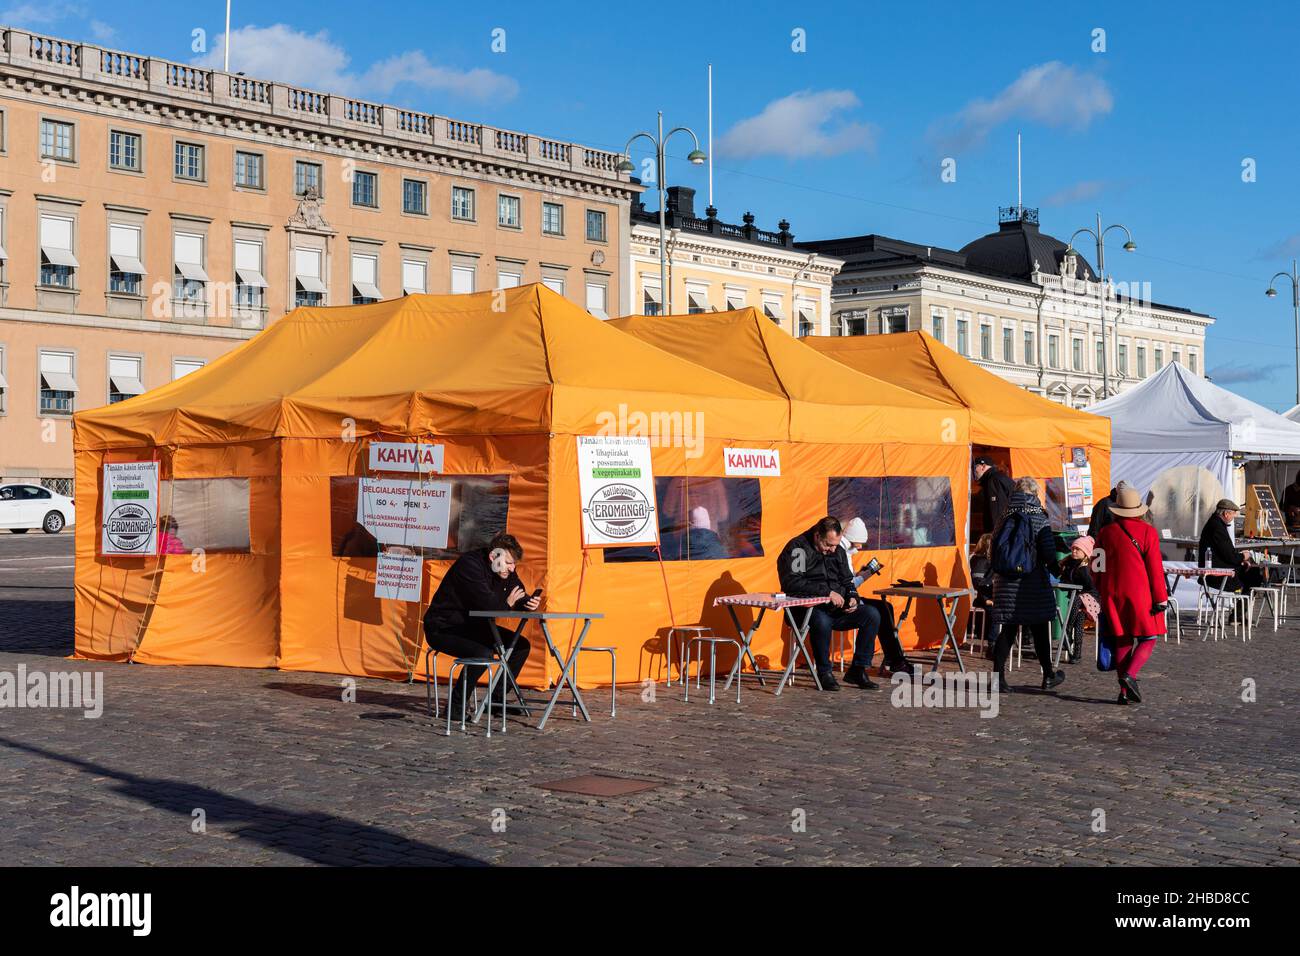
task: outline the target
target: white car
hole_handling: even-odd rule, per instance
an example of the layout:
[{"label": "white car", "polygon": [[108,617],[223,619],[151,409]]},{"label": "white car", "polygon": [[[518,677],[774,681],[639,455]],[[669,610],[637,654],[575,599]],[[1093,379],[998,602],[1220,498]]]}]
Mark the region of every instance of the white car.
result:
[{"label": "white car", "polygon": [[72,499],[36,485],[24,484],[0,484],[0,529],[7,529],[16,534],[26,533],[30,529],[37,528],[54,535],[75,522],[74,503]]}]

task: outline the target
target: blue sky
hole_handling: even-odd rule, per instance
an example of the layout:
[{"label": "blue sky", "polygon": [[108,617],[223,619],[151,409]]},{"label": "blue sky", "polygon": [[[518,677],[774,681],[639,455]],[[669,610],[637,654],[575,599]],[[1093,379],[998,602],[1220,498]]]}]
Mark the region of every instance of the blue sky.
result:
[{"label": "blue sky", "polygon": [[[1040,207],[1044,230],[1065,238],[1095,217],[1129,226],[1139,246],[1131,255],[1108,243],[1107,266],[1118,281],[1149,282],[1153,299],[1216,315],[1207,346],[1209,370],[1220,383],[1280,411],[1295,403],[1294,335],[1289,287],[1270,300],[1263,295],[1270,276],[1300,254],[1299,126],[1295,121],[1300,14],[1290,3],[1069,4],[663,3],[663,26],[651,22],[656,4],[512,3],[461,5],[393,2],[363,6],[322,1],[234,2],[233,66],[246,72],[617,150],[633,132],[653,127],[656,110],[705,136],[705,64],[714,63],[715,202],[729,222],[751,210],[767,229],[786,216],[801,239],[873,232],[954,249],[996,227],[997,206],[1015,203],[1015,133],[1023,132],[1025,203]],[[27,3],[0,0],[0,22],[173,59],[219,61],[224,3],[125,2],[112,7],[57,0]],[[690,141],[678,137],[672,144],[669,180],[695,186],[704,206],[705,173],[683,162]],[[192,51],[193,30],[207,30],[207,54]],[[956,160],[956,182],[940,181],[943,159]],[[492,52],[493,30],[504,29],[505,52]],[[1255,182],[1243,182],[1243,160],[1254,160]],[[793,51],[795,30],[804,30],[805,52]],[[1105,52],[1093,52],[1097,29],[1104,30]]]}]

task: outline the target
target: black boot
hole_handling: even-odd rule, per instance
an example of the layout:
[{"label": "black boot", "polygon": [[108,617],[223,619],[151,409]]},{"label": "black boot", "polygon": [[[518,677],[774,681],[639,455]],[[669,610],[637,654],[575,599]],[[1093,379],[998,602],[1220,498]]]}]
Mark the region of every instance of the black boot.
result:
[{"label": "black boot", "polygon": [[1061,684],[1065,681],[1065,674],[1063,670],[1058,670],[1051,674],[1045,673],[1041,685],[1041,690],[1049,690],[1053,689]]},{"label": "black boot", "polygon": [[853,664],[850,667],[843,677],[845,683],[853,685],[863,689],[877,689],[880,685],[870,680],[866,668],[860,665]]},{"label": "black boot", "polygon": [[833,671],[828,669],[824,671],[819,670],[817,673],[817,679],[823,691],[833,692],[837,692],[841,689],[835,678]]}]

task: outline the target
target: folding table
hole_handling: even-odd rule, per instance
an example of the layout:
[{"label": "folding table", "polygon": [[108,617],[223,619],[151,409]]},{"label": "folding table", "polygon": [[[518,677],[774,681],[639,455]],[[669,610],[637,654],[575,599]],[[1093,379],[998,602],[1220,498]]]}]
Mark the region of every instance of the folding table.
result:
[{"label": "folding table", "polygon": [[[806,644],[811,614],[814,607],[829,602],[829,597],[793,597],[768,593],[747,593],[735,595],[726,595],[715,598],[714,606],[726,606],[736,629],[742,649],[723,689],[729,689],[732,680],[742,678],[744,660],[748,658],[761,685],[765,686],[764,677],[752,653],[751,642],[767,610],[776,610],[784,613],[792,631],[792,648],[790,658],[774,693],[779,696],[792,673],[801,653],[812,672],[814,683],[820,691],[821,686],[813,659]],[[741,624],[735,610],[739,606],[757,608],[759,612],[752,627],[746,629]],[[798,620],[794,612],[795,608],[805,608],[802,620]]]},{"label": "folding table", "polygon": [[1059,669],[1061,655],[1068,637],[1068,623],[1078,596],[1083,586],[1064,582],[1058,582],[1052,585],[1055,590],[1066,592],[1069,596],[1069,601],[1063,618],[1059,604],[1056,605],[1056,614],[1061,627],[1061,638],[1056,650],[1053,661],[1053,670]]},{"label": "folding table", "polygon": [[[975,592],[969,589],[926,585],[924,586],[892,586],[876,590],[874,594],[881,597],[897,596],[907,598],[906,604],[898,620],[899,627],[907,619],[914,598],[929,599],[936,602],[943,618],[946,632],[937,654],[932,670],[937,671],[941,662],[944,649],[951,643],[962,674],[966,670],[953,629],[961,597],[973,597]],[[952,603],[950,609],[946,604],[950,599]]]},{"label": "folding table", "polygon": [[[590,715],[572,674],[577,658],[592,622],[603,618],[603,614],[587,612],[507,611],[469,611],[468,617],[488,619],[498,651],[504,662],[513,649],[525,623],[530,620],[538,621],[550,655],[561,667],[561,675],[546,706],[538,726],[539,731],[544,728],[566,684],[570,687],[573,703],[581,712],[584,719],[590,721]],[[583,624],[566,660],[561,654],[549,630],[548,621],[582,620]],[[503,644],[497,624],[497,619],[519,620],[508,649]],[[527,704],[510,674],[506,666],[503,670],[514,689],[515,694],[527,714]],[[473,719],[477,722],[485,705],[481,704]],[[494,682],[490,681],[484,704],[492,692]]]}]

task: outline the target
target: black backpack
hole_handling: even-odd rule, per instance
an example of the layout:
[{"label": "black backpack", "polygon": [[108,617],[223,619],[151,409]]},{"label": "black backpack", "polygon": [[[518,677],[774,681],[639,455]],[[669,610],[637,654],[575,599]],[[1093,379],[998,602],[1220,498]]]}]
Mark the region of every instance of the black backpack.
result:
[{"label": "black backpack", "polygon": [[1006,577],[1023,577],[1033,572],[1037,564],[1036,542],[1029,515],[1022,511],[1008,511],[1002,523],[996,531],[992,544],[991,564],[994,572]]}]

